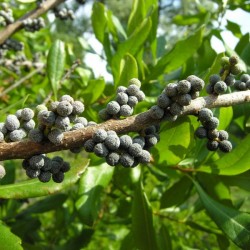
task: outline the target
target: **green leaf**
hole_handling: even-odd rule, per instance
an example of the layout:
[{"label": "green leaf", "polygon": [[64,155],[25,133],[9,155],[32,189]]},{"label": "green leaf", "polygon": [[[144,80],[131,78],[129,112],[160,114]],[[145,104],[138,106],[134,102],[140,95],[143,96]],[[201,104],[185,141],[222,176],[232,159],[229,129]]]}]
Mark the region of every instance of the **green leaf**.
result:
[{"label": "green leaf", "polygon": [[217,160],[213,162],[212,166],[202,166],[196,170],[199,171],[222,175],[236,175],[245,172],[250,169],[250,134],[249,134],[242,140],[240,144],[235,147],[231,152],[222,156]]},{"label": "green leaf", "polygon": [[101,207],[101,196],[104,190],[109,183],[113,175],[114,169],[105,163],[99,166],[95,167],[89,167],[85,173],[82,177],[79,184],[78,198],[75,205],[81,219],[83,223],[92,226],[95,221],[98,217],[98,214]]},{"label": "green leaf", "polygon": [[237,210],[223,205],[209,197],[202,189],[197,182],[193,180],[195,186],[203,203],[203,204],[209,215],[217,225],[226,235],[230,239],[238,246],[243,249],[250,249],[250,214],[238,211]]},{"label": "green leaf", "polygon": [[148,77],[148,80],[152,79],[156,79],[156,78],[164,73],[167,73],[177,69],[184,64],[186,60],[194,54],[200,46],[201,45],[204,31],[204,27],[202,27],[199,29],[193,34],[185,39],[178,41],[172,50],[161,57],[154,67],[152,68],[150,73]]},{"label": "green leaf", "polygon": [[201,22],[201,18],[204,17],[204,14],[202,14],[197,15],[175,15],[173,19],[173,23],[177,24],[178,25],[189,25],[196,24]]},{"label": "green leaf", "polygon": [[84,101],[85,105],[88,105],[96,102],[101,95],[102,95],[105,88],[106,82],[105,84],[104,78],[100,77],[102,78],[96,79],[91,79],[88,83],[87,87],[84,91],[83,93]]},{"label": "green leaf", "polygon": [[226,28],[231,31],[234,35],[235,36],[239,38],[241,38],[242,34],[241,35],[241,30],[240,26],[236,23],[232,22],[229,20],[227,20],[227,23]]},{"label": "green leaf", "polygon": [[91,18],[93,30],[97,39],[102,43],[104,43],[105,32],[107,24],[107,19],[105,11],[105,8],[103,4],[99,2],[94,2],[92,9],[92,13]]},{"label": "green leaf", "polygon": [[6,250],[21,250],[23,249],[21,245],[21,239],[10,231],[10,228],[6,226],[0,221],[0,243],[1,249]]},{"label": "green leaf", "polygon": [[127,85],[129,80],[133,78],[137,78],[138,76],[138,68],[137,63],[134,57],[128,53],[123,57],[122,61],[121,59],[120,72],[120,76],[118,85]]},{"label": "green leaf", "polygon": [[172,241],[170,233],[169,234],[169,229],[163,224],[160,229],[158,235],[157,233],[157,237],[158,249],[163,249],[170,250],[174,249],[172,247]]},{"label": "green leaf", "polygon": [[133,198],[132,213],[132,232],[135,244],[137,249],[149,250],[156,249],[157,249],[156,244],[156,240],[154,228],[153,223],[152,209],[145,192],[143,188],[142,180],[140,181],[139,181],[135,189]]},{"label": "green leaf", "polygon": [[160,201],[161,205],[160,204],[161,209],[168,208],[168,207],[177,206],[183,203],[188,197],[193,186],[192,181],[188,178],[185,176],[184,176],[167,190],[164,192],[162,196]]},{"label": "green leaf", "polygon": [[86,169],[90,160],[84,159],[83,158],[81,162],[76,164],[72,163],[70,164],[73,166],[69,172],[65,174],[65,180],[61,183],[56,183],[51,180],[50,182],[46,183],[41,183],[39,180],[35,179],[25,181],[9,185],[0,186],[0,198],[9,199],[21,199],[42,196],[49,195],[60,191],[68,188],[74,184],[78,181],[81,175]]},{"label": "green leaf", "polygon": [[233,118],[233,108],[231,107],[221,107],[219,111],[220,112],[219,117],[220,124],[219,125],[218,129],[223,130],[227,128],[230,124]]},{"label": "green leaf", "polygon": [[176,164],[183,160],[187,154],[187,150],[193,138],[193,129],[191,125],[190,120],[188,117],[180,118],[175,122],[174,127],[172,122],[168,122],[164,124],[161,128],[161,138],[160,142],[155,146],[158,151],[158,155],[156,156],[158,159],[158,163],[163,164],[167,166]]},{"label": "green leaf", "polygon": [[65,63],[65,46],[63,42],[59,40],[56,40],[52,45],[49,51],[47,62],[47,73],[55,96],[57,99],[57,93],[60,86],[59,85],[61,79],[63,75]]}]

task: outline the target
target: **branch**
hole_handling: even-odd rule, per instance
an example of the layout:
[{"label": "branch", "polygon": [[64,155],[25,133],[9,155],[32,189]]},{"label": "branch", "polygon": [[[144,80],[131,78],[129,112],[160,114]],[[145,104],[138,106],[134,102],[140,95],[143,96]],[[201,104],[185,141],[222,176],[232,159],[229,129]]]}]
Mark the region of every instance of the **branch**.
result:
[{"label": "branch", "polygon": [[[55,145],[49,142],[39,143],[35,143],[28,140],[21,141],[19,142],[3,143],[0,144],[0,161],[4,160],[13,159],[25,159],[37,154],[54,152],[82,146],[85,141],[91,138],[93,134],[96,129],[102,128],[106,130],[113,130],[117,132],[117,134],[122,134],[130,132],[138,132],[147,127],[154,124],[162,122],[162,120],[153,120],[150,116],[149,110],[145,112],[135,115],[122,120],[109,120],[100,124],[93,126],[88,127],[78,130],[67,132],[64,133],[64,138],[62,144],[58,145]],[[200,109],[204,107],[211,108],[224,107],[236,105],[245,103],[250,101],[250,90],[246,90],[248,91],[243,91],[217,96],[212,95],[198,98],[192,101],[190,105],[186,107],[182,115],[195,115]]]},{"label": "branch", "polygon": [[39,7],[29,12],[15,22],[7,26],[4,30],[0,31],[0,45],[4,43],[7,39],[13,35],[14,33],[23,28],[23,26],[22,21],[28,18],[34,19],[37,18],[51,9],[65,1],[66,0],[48,0],[45,2]]}]

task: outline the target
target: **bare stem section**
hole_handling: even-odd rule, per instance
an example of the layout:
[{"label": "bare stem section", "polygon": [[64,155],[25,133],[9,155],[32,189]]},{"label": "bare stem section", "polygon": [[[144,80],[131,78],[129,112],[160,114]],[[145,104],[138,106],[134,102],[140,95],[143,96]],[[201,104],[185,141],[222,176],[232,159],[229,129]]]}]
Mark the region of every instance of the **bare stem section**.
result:
[{"label": "bare stem section", "polygon": [[49,0],[47,1],[46,1],[39,7],[29,12],[20,18],[15,22],[9,25],[4,29],[1,31],[0,32],[0,44],[3,44],[6,40],[23,27],[22,21],[28,18],[34,19],[37,18],[45,13],[49,10],[66,1],[64,0]]},{"label": "bare stem section", "polygon": [[[113,130],[117,132],[117,134],[122,134],[130,132],[137,132],[148,126],[158,123],[163,122],[162,120],[155,120],[150,117],[149,111],[126,118],[122,120],[109,120],[94,126],[87,127],[82,129],[68,132],[64,132],[64,139],[61,145],[55,145],[49,142],[39,143],[35,143],[28,140],[18,142],[6,143],[0,143],[0,161],[11,159],[24,159],[36,154],[47,153],[64,150],[76,147],[83,146],[83,144],[86,140],[91,138],[93,134],[96,129],[102,128],[106,130]],[[250,102],[250,90],[238,92],[217,96],[212,95],[198,98],[192,101],[190,105],[186,107],[182,115],[195,115],[200,109],[205,107],[210,108],[214,108],[231,106]],[[173,126],[175,124],[173,121]]]}]

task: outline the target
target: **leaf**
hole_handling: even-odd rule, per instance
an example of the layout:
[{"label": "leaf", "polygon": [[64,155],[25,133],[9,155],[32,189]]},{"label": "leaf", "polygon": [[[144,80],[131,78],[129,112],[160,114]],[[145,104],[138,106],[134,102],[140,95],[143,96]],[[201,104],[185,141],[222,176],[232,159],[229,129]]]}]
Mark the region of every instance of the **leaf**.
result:
[{"label": "leaf", "polygon": [[21,239],[10,231],[10,228],[6,226],[0,221],[0,243],[1,249],[6,250],[10,250],[14,249],[17,250],[22,250],[23,249],[21,245]]},{"label": "leaf", "polygon": [[85,173],[82,177],[79,184],[78,198],[75,204],[76,208],[83,223],[87,225],[92,226],[98,216],[101,205],[101,197],[103,190],[107,187],[113,175],[114,169],[105,163],[99,166],[95,167],[89,167]]},{"label": "leaf", "polygon": [[138,68],[137,63],[134,57],[128,53],[123,57],[123,58],[121,61],[120,72],[120,76],[118,85],[127,85],[130,79],[139,77],[138,76]]},{"label": "leaf", "polygon": [[52,45],[49,51],[47,62],[47,72],[54,94],[57,99],[57,92],[59,88],[59,84],[62,77],[64,71],[65,61],[65,47],[63,42],[59,40],[56,40]]},{"label": "leaf", "polygon": [[154,228],[153,223],[152,209],[142,185],[142,180],[140,180],[137,185],[134,192],[133,202],[132,209],[132,232],[136,248],[136,249],[140,249],[147,250],[157,249],[156,245],[156,241]]},{"label": "leaf", "polygon": [[219,130],[223,130],[227,128],[230,124],[233,118],[233,108],[231,107],[220,107],[219,113],[220,111],[219,118],[220,123],[218,128]]},{"label": "leaf", "polygon": [[199,28],[194,34],[188,37],[187,38],[177,42],[173,49],[161,57],[154,67],[152,68],[150,73],[148,76],[148,80],[152,79],[156,79],[156,78],[164,73],[173,71],[173,70],[177,69],[184,64],[186,60],[194,54],[200,46],[201,45],[204,31],[204,27]]},{"label": "leaf", "polygon": [[107,19],[105,11],[105,8],[103,4],[99,2],[94,2],[92,9],[92,13],[91,18],[93,30],[97,39],[102,43],[104,42],[104,37],[107,24]]},{"label": "leaf", "polygon": [[250,134],[249,134],[242,140],[240,144],[235,147],[231,152],[222,156],[217,160],[213,162],[212,166],[202,166],[196,170],[199,171],[216,174],[221,175],[236,175],[245,172],[250,169]]},{"label": "leaf", "polygon": [[227,237],[233,241],[236,245],[243,249],[250,249],[250,214],[238,211],[237,210],[223,205],[209,197],[202,189],[197,182],[193,180],[193,182],[198,192],[204,206],[209,215],[217,225],[224,233]]},{"label": "leaf", "polygon": [[240,26],[236,23],[232,22],[229,20],[227,20],[227,23],[226,28],[231,31],[234,35],[235,36],[239,38],[241,38],[242,34],[241,35],[241,30]]},{"label": "leaf", "polygon": [[172,246],[171,236],[169,232],[169,229],[163,224],[160,229],[158,234],[157,235],[158,249],[162,249],[171,250],[173,249]]},{"label": "leaf", "polygon": [[192,181],[190,181],[190,179],[185,176],[184,176],[167,190],[163,193],[160,202],[161,203],[160,208],[162,209],[174,206],[177,206],[183,203],[188,197],[193,186]]},{"label": "leaf", "polygon": [[83,159],[81,163],[75,164],[71,164],[74,166],[69,172],[65,174],[65,178],[63,182],[61,183],[56,183],[51,180],[50,182],[46,183],[41,183],[39,180],[35,179],[24,181],[17,183],[9,185],[6,185],[0,186],[0,198],[9,199],[21,199],[35,197],[43,196],[52,194],[68,188],[74,184],[78,181],[81,175],[86,169],[88,165],[89,161],[90,160],[84,159]]},{"label": "leaf", "polygon": [[186,154],[187,154],[187,150],[193,138],[193,133],[189,117],[183,117],[185,118],[180,118],[176,121],[173,127],[173,123],[169,122],[165,123],[161,128],[161,139],[159,143],[154,147],[159,151],[157,156],[159,164],[165,164],[165,166],[174,165],[178,163],[185,158]]},{"label": "leaf", "polygon": [[98,79],[91,79],[88,83],[87,87],[84,91],[83,94],[85,105],[88,105],[96,102],[101,95],[102,95],[106,85],[103,77],[102,77]]}]

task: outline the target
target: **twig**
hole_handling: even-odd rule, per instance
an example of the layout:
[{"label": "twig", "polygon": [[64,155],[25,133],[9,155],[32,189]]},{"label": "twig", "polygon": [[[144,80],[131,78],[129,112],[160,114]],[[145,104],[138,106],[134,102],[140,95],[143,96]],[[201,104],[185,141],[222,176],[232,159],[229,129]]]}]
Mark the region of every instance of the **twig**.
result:
[{"label": "twig", "polygon": [[17,31],[23,28],[23,26],[22,21],[29,18],[33,19],[37,18],[48,11],[48,10],[52,9],[63,2],[65,2],[65,0],[48,0],[45,2],[39,7],[29,12],[22,17],[17,20],[17,21],[13,23],[8,25],[4,30],[0,31],[0,44],[2,44]]},{"label": "twig", "polygon": [[0,98],[5,95],[12,90],[16,88],[28,79],[30,78],[37,73],[41,71],[41,70],[44,66],[45,65],[40,65],[38,68],[31,72],[27,75],[19,80],[8,88],[6,89],[1,93],[0,94]]},{"label": "twig", "polygon": [[[64,133],[64,138],[62,144],[58,145],[55,145],[49,142],[39,143],[35,143],[28,140],[18,142],[4,143],[0,143],[0,160],[17,159],[24,159],[32,156],[37,154],[54,152],[82,146],[86,140],[91,138],[93,134],[96,129],[102,128],[106,130],[113,130],[120,134],[132,132],[138,132],[144,128],[154,124],[162,122],[162,120],[153,120],[150,115],[150,111],[146,111],[137,115],[132,116],[122,120],[109,120],[105,122],[78,130],[67,132]],[[248,90],[217,96],[212,95],[198,98],[192,101],[190,105],[186,107],[182,115],[182,116],[191,114],[195,115],[201,108],[206,107],[210,108],[223,107],[231,106],[248,102],[250,102],[250,90]],[[173,121],[173,127],[175,124]]]}]

